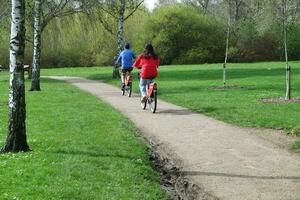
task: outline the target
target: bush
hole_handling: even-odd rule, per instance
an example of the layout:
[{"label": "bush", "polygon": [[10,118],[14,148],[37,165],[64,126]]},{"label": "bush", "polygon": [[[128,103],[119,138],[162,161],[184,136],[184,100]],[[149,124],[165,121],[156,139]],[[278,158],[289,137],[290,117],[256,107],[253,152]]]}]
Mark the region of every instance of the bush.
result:
[{"label": "bush", "polygon": [[269,29],[263,31],[262,33],[258,31],[257,26],[257,22],[253,19],[247,19],[240,23],[239,26],[236,37],[236,43],[232,44],[229,53],[229,60],[236,62],[248,62],[259,61],[274,60],[278,57],[277,54],[277,40],[276,35],[273,30]]},{"label": "bush", "polygon": [[156,50],[160,57],[162,64],[175,64],[217,62],[223,60],[225,48],[225,44],[224,31],[220,23],[211,17],[203,15],[200,11],[191,7],[180,5],[170,6],[157,9],[152,16],[148,17],[140,28],[137,40],[138,40],[137,44],[142,48],[145,44],[145,43],[152,42]]},{"label": "bush", "polygon": [[291,25],[288,31],[288,43],[289,53],[290,59],[295,60],[299,60],[300,58],[300,25],[300,21],[299,19],[296,23]]}]

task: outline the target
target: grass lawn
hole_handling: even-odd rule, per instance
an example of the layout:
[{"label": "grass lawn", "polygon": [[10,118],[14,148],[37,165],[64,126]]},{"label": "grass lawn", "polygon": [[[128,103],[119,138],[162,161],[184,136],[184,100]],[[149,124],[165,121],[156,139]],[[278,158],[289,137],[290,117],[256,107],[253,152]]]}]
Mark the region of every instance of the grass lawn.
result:
[{"label": "grass lawn", "polygon": [[[131,123],[118,112],[95,97],[81,91],[68,84],[47,79],[42,79],[42,92],[27,92],[27,130],[29,145],[33,152],[25,153],[0,155],[0,199],[24,199],[28,200],[45,199],[80,199],[84,200],[105,199],[109,200],[130,199],[168,199],[168,195],[160,188],[158,173],[153,170],[147,156],[147,146],[137,137],[138,131]],[[3,146],[7,131],[7,90],[8,86],[7,73],[0,72],[0,120],[0,145]],[[27,90],[31,84],[27,82]]]},{"label": "grass lawn", "polygon": [[[240,86],[240,88],[224,90],[216,90],[215,87],[222,86],[222,64],[187,65],[173,66],[164,66],[160,67],[159,74],[157,81],[159,85],[159,98],[178,105],[188,108],[192,110],[238,126],[262,128],[285,129],[288,134],[290,132],[299,135],[300,125],[300,103],[280,104],[272,104],[262,103],[259,99],[266,98],[276,98],[285,96],[285,64],[281,62],[260,62],[262,63],[228,64],[228,79],[227,84],[233,86]],[[79,76],[102,81],[119,86],[119,81],[111,78],[112,67],[94,67],[92,68],[77,68],[51,69],[42,71],[42,75],[58,75]],[[292,69],[292,96],[295,98],[300,98],[300,61],[290,62]],[[134,87],[135,92],[138,92],[138,82],[135,78]],[[292,148],[300,149],[299,143],[295,143]],[[135,71],[133,76],[137,77],[137,71]]]},{"label": "grass lawn", "polygon": [[[159,85],[159,98],[204,114],[229,123],[247,127],[276,128],[283,128],[290,130],[300,125],[300,104],[268,104],[258,101],[262,98],[276,98],[285,96],[285,72],[284,63],[276,62],[268,62],[264,63],[242,64],[228,64],[228,85],[240,86],[244,88],[224,90],[217,90],[213,87],[222,86],[222,64],[168,66],[162,66],[159,71],[159,77],[157,81]],[[104,67],[100,68],[80,68],[43,70],[42,75],[59,75],[80,76],[85,77],[90,79],[101,80],[112,84],[119,85],[119,81],[111,79],[111,68]],[[300,62],[292,62],[293,73],[292,82],[292,96],[300,98]],[[135,91],[138,92],[138,83],[135,81]]]}]

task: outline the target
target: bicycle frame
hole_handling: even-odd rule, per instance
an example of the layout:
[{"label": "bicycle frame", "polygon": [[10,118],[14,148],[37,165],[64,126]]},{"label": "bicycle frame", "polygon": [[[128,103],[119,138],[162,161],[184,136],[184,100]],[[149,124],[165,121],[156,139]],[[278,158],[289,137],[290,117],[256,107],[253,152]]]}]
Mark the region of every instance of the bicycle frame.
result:
[{"label": "bicycle frame", "polygon": [[155,92],[157,89],[157,83],[150,83],[148,91],[148,96],[151,97],[154,90]]},{"label": "bicycle frame", "polygon": [[132,78],[131,73],[127,72],[124,78],[125,78],[124,82],[125,86],[122,90],[122,95],[124,96],[126,93],[128,97],[131,97],[132,91]]},{"label": "bicycle frame", "polygon": [[125,86],[127,86],[131,81],[132,83],[132,78],[131,74],[126,73],[128,74],[125,76]]},{"label": "bicycle frame", "polygon": [[157,83],[154,82],[147,85],[147,94],[148,98],[144,103],[142,100],[141,105],[142,109],[145,110],[147,106],[148,103],[150,109],[152,113],[155,113],[156,112],[157,104]]}]

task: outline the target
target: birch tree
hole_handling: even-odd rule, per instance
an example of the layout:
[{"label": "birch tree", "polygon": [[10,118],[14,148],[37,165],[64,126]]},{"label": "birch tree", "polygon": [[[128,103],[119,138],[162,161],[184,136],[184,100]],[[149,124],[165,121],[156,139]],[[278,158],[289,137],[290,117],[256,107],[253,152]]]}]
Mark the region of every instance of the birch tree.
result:
[{"label": "birch tree", "polygon": [[[225,0],[224,2],[225,4],[224,5],[227,11],[225,12],[227,16],[227,25],[225,50],[225,57],[223,65],[223,87],[225,88],[227,84],[227,66],[229,50],[229,42],[231,34],[232,31],[233,33],[232,27],[237,28],[239,20],[243,17],[244,18],[246,17],[245,10],[248,10],[244,8],[247,6],[247,5],[245,1],[243,0]],[[243,12],[243,16],[242,14]]]},{"label": "birch tree", "polygon": [[284,54],[285,61],[286,81],[285,79],[286,85],[285,100],[290,100],[292,95],[291,94],[292,89],[291,86],[291,66],[289,65],[288,42],[288,28],[290,24],[294,23],[297,18],[299,14],[299,10],[300,0],[276,0],[278,1],[273,1],[273,4],[271,4],[271,7],[275,8],[275,12],[277,16],[277,17],[282,25],[282,29],[283,35],[282,37]]},{"label": "birch tree", "polygon": [[41,91],[40,82],[40,73],[41,51],[41,46],[42,46],[41,42],[42,34],[47,26],[53,19],[57,18],[71,15],[82,10],[81,5],[78,1],[64,0],[57,0],[59,1],[51,0],[52,1],[44,0],[35,0],[34,5],[34,31],[33,52],[32,75],[32,82],[30,91]]},{"label": "birch tree", "polygon": [[34,36],[33,55],[32,74],[32,80],[31,91],[40,91],[40,71],[41,51],[41,35],[42,31],[41,24],[41,16],[42,4],[42,0],[35,0],[35,6],[34,11],[35,9],[34,20]]},{"label": "birch tree", "polygon": [[228,17],[228,21],[226,37],[226,41],[225,56],[223,67],[223,86],[225,89],[226,85],[226,81],[227,75],[226,77],[227,73],[226,75],[227,63],[228,59],[229,45],[230,34],[231,24],[231,18],[229,14]]},{"label": "birch tree", "polygon": [[9,96],[9,103],[8,101],[9,111],[8,134],[5,146],[0,150],[5,153],[8,152],[13,152],[28,151],[29,147],[27,143],[26,132],[26,127],[25,122],[26,118],[25,97],[24,74],[23,66],[25,43],[25,0],[12,0],[12,15],[11,28],[10,51],[10,73]]},{"label": "birch tree", "polygon": [[281,4],[282,10],[282,15],[283,33],[284,53],[285,57],[286,67],[286,94],[285,98],[286,100],[290,100],[291,98],[291,66],[289,65],[288,54],[287,35],[288,37],[287,22],[288,24],[287,16],[288,18],[287,11],[287,0],[282,0]]},{"label": "birch tree", "polygon": [[[116,0],[112,1],[106,0],[99,1],[97,0],[95,5],[97,6],[97,11],[98,9],[97,15],[99,16],[97,16],[100,21],[105,29],[106,30],[111,34],[116,36],[117,38],[118,50],[118,54],[120,54],[123,49],[124,43],[124,25],[125,21],[129,19],[138,9],[142,4],[145,0]],[[114,25],[113,25],[109,23],[105,20],[104,14],[107,14],[115,20],[117,25],[117,30],[114,30]],[[113,72],[113,76],[115,79],[118,75],[118,71],[115,67]]]}]

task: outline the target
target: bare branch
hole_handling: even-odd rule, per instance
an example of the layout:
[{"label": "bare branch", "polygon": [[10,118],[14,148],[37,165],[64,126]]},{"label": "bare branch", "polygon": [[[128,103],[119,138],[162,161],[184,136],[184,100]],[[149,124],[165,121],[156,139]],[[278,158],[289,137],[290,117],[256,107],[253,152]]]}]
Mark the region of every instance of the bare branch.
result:
[{"label": "bare branch", "polygon": [[124,21],[125,21],[135,13],[136,11],[141,5],[144,1],[145,0],[141,0],[136,6],[124,19]]}]

